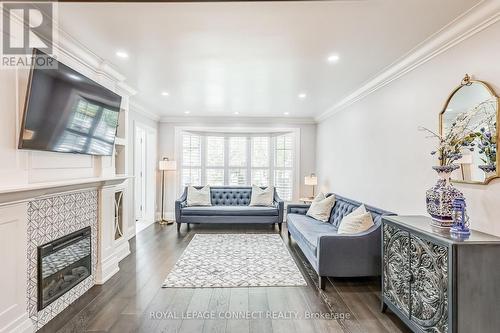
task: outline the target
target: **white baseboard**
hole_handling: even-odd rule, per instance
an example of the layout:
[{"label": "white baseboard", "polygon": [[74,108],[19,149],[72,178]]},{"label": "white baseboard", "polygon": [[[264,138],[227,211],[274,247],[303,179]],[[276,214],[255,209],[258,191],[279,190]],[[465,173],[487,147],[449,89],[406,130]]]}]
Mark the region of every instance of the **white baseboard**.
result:
[{"label": "white baseboard", "polygon": [[98,268],[98,271],[96,275],[96,284],[101,285],[103,284],[119,271],[118,261],[116,255],[112,255],[114,256],[110,256],[104,260],[103,260],[99,270]]},{"label": "white baseboard", "polygon": [[115,248],[115,254],[117,258],[117,264],[126,257],[130,254],[130,248],[128,240],[116,246],[118,247]]}]

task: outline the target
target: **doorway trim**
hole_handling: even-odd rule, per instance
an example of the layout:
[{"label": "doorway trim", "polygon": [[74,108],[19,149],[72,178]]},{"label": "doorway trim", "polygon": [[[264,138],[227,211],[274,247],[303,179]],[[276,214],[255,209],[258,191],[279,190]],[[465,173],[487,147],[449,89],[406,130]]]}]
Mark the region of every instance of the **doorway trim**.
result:
[{"label": "doorway trim", "polygon": [[[158,137],[156,128],[147,125],[141,122],[134,120],[134,136],[133,159],[134,189],[133,193],[134,197],[134,220],[136,223],[136,232],[141,231],[137,229],[138,223],[142,224],[141,228],[146,227],[155,222],[156,218],[156,189],[157,167],[157,143]],[[142,186],[145,190],[144,197],[144,202],[142,202],[143,208],[143,213],[141,217],[139,217],[136,204],[137,196],[137,189],[138,183],[141,179],[145,182]],[[145,150],[143,153],[137,146],[137,137],[139,131],[144,131],[144,146]],[[143,162],[144,157],[144,166],[143,177],[141,178],[139,173],[140,171],[139,162]]]}]

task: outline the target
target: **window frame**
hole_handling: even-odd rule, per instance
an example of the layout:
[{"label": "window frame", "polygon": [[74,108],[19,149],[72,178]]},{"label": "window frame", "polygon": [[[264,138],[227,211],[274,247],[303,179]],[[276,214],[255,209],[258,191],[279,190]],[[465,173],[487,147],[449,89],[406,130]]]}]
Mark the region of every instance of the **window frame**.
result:
[{"label": "window frame", "polygon": [[[206,139],[208,136],[225,137],[224,154],[224,167],[218,167],[224,169],[224,184],[229,184],[230,169],[246,169],[246,184],[240,186],[251,186],[252,182],[252,170],[261,169],[267,169],[269,174],[268,185],[275,186],[275,171],[284,169],[275,165],[276,137],[287,134],[292,136],[292,166],[285,168],[292,170],[292,182],[291,201],[298,200],[300,185],[300,128],[251,128],[247,127],[239,128],[234,128],[222,127],[224,128],[179,126],[175,128],[175,158],[179,161],[180,169],[176,174],[176,192],[180,194],[184,189],[182,182],[182,177],[184,165],[182,159],[182,140],[183,134],[197,135],[201,137],[201,180],[202,184],[206,184],[206,171],[207,167],[205,162],[206,156]],[[269,137],[269,167],[253,167],[251,158],[252,148],[252,137]],[[229,139],[231,136],[246,137],[246,166],[242,167],[229,167]],[[216,167],[208,167],[212,169]]]}]

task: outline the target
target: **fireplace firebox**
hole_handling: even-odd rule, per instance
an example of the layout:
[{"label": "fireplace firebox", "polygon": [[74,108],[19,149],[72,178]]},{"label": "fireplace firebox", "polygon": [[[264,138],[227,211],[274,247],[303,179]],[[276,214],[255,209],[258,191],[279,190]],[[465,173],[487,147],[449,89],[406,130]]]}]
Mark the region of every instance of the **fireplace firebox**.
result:
[{"label": "fireplace firebox", "polygon": [[85,228],[38,247],[38,310],[41,310],[91,275],[91,227]]}]

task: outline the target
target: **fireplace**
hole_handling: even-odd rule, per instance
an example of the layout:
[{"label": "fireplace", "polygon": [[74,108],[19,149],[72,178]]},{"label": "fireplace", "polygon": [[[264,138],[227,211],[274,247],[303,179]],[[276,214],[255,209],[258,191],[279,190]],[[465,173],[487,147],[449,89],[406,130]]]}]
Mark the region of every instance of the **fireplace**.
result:
[{"label": "fireplace", "polygon": [[55,240],[51,242],[38,247],[38,310],[41,310],[91,275],[92,271],[91,256],[91,227],[87,227],[78,231]]}]

